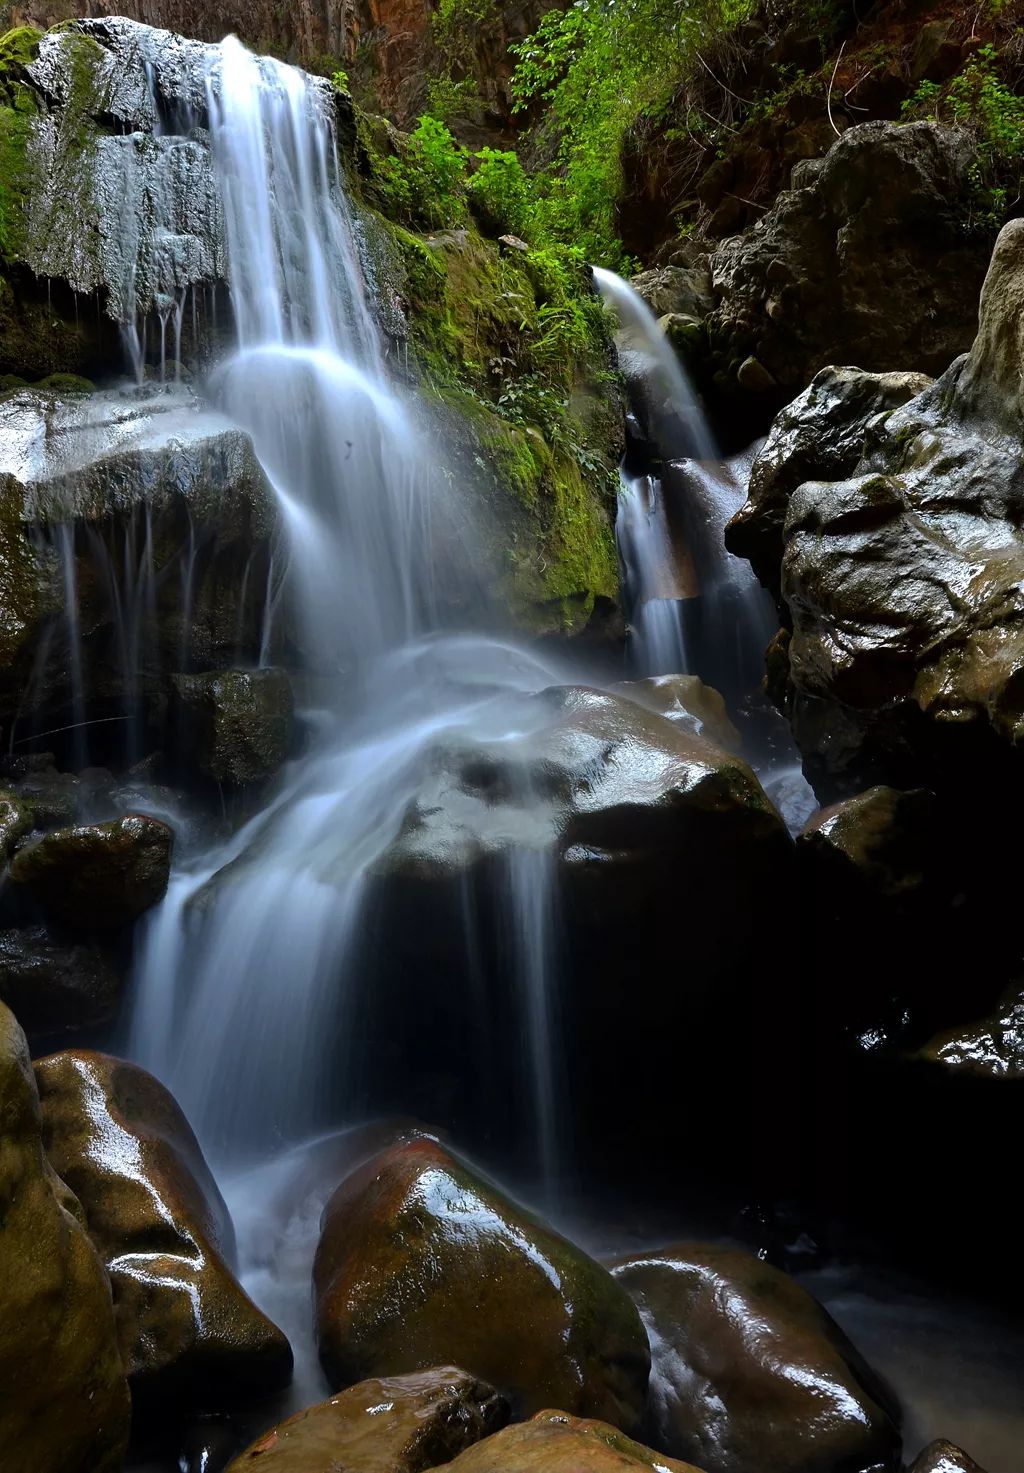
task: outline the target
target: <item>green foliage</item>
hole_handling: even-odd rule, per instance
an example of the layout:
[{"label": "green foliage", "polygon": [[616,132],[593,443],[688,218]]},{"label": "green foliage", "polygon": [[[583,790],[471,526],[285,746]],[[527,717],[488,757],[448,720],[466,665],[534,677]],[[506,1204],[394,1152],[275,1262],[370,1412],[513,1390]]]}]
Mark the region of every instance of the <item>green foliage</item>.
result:
[{"label": "green foliage", "polygon": [[330,78],[332,85],[337,92],[344,95],[350,95],[350,80],[348,72],[343,68],[339,68],[334,69]]},{"label": "green foliage", "polygon": [[523,236],[531,233],[534,206],[530,182],[516,153],[484,147],[473,156],[474,168],[467,182],[467,191],[476,212],[495,234],[512,233]]},{"label": "green foliage", "polygon": [[397,218],[438,228],[457,224],[465,215],[464,179],[466,154],[443,122],[429,115],[423,115],[410,136],[397,135],[397,151],[374,160],[375,183],[389,212]]},{"label": "green foliage", "polygon": [[932,82],[922,82],[903,108],[903,117],[925,116],[942,121],[950,121],[970,130],[977,138],[978,158],[971,171],[976,202],[972,223],[986,229],[997,228],[1005,221],[1011,200],[1019,199],[1024,188],[1024,100],[1000,77],[998,51],[989,43],[976,52],[969,64],[944,88]]},{"label": "green foliage", "polygon": [[523,112],[542,103],[546,117],[541,129],[551,162],[535,177],[534,237],[577,245],[593,263],[624,267],[614,207],[621,188],[621,147],[626,132],[641,113],[653,118],[664,114],[685,65],[693,61],[709,37],[728,28],[751,8],[747,0],[577,0],[566,11],[549,10],[532,36],[512,48],[518,60],[511,84],[517,108]]}]

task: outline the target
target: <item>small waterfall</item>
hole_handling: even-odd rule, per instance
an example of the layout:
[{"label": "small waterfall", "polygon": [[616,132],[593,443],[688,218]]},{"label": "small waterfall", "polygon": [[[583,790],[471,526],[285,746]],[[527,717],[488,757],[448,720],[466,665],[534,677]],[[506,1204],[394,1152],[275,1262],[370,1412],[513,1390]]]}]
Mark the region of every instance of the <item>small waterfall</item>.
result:
[{"label": "small waterfall", "polygon": [[616,533],[627,605],[630,611],[630,660],[637,673],[647,675],[689,672],[690,666],[684,634],[674,550],[662,504],[661,481],[650,475],[630,477],[621,471]]},{"label": "small waterfall", "polygon": [[[361,984],[376,966],[366,908],[374,864],[396,837],[430,751],[446,736],[505,742],[520,718],[504,712],[506,695],[536,691],[558,679],[551,666],[495,639],[442,633],[434,596],[433,529],[445,523],[447,486],[408,409],[388,382],[359,262],[356,235],[336,162],[329,87],[277,61],[255,58],[231,38],[211,53],[205,88],[226,239],[237,348],[211,375],[210,388],[229,417],[248,431],[282,508],[287,535],[267,574],[264,662],[272,626],[284,618],[328,710],[304,711],[309,748],[286,772],[266,808],[222,846],[184,861],[164,902],[140,934],[128,1051],[169,1083],[206,1145],[223,1164],[258,1158],[373,1104],[381,1089],[362,1033],[368,1001]],[[553,852],[511,861],[508,874],[509,955],[535,1110],[540,1168],[553,1173],[556,1135]],[[463,604],[473,608],[477,590],[468,577]]]}]

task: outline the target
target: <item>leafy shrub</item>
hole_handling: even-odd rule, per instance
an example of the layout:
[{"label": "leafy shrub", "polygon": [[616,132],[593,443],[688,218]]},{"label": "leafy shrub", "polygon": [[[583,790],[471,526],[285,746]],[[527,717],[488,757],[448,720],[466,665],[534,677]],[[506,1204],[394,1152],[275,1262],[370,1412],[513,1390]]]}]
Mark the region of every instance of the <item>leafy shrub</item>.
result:
[{"label": "leafy shrub", "polygon": [[530,182],[516,153],[484,147],[473,156],[474,167],[467,183],[467,190],[477,214],[494,233],[510,232],[522,236],[531,234],[534,209]]}]

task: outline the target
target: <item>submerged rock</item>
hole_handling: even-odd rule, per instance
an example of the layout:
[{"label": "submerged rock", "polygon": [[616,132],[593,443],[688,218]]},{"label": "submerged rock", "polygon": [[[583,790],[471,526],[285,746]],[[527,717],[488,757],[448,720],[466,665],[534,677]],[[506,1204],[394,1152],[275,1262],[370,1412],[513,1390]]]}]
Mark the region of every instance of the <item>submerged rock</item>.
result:
[{"label": "submerged rock", "polygon": [[886,1391],[824,1309],[788,1275],[740,1250],[695,1243],[619,1262],[612,1270],[618,1282],[635,1297],[652,1341],[651,1418],[660,1444],[711,1473],[830,1473],[834,1469],[896,1469],[899,1465],[898,1415]]},{"label": "submerged rock", "polygon": [[260,781],[272,776],[287,758],[292,741],[294,700],[288,674],[278,669],[220,671],[171,677],[178,707],[177,718],[182,735],[182,747],[202,773],[216,782],[240,786]]},{"label": "submerged rock", "polygon": [[[982,298],[980,332],[969,356],[955,363],[936,384],[887,414],[851,396],[843,443],[863,446],[855,464],[827,458],[816,468],[809,453],[818,411],[810,396],[794,412],[805,428],[785,430],[754,479],[770,531],[786,498],[780,588],[792,618],[788,698],[797,742],[818,779],[834,788],[874,780],[922,782],[951,775],[959,784],[963,757],[1008,754],[1024,730],[1024,548],[1019,513],[1024,417],[1016,346],[1024,333],[1024,223],[1014,220],[999,236]],[[742,513],[750,537],[762,514],[752,501]],[[791,463],[786,448],[799,440],[805,448]]]},{"label": "submerged rock", "polygon": [[985,1473],[978,1464],[963,1451],[946,1440],[941,1440],[932,1443],[921,1452],[910,1468],[910,1473]]},{"label": "submerged rock", "polygon": [[89,1027],[110,1019],[116,1010],[123,978],[112,957],[98,944],[69,941],[55,936],[44,926],[0,930],[0,999],[12,1009],[27,1032],[36,1034]]},{"label": "submerged rock", "polygon": [[408,1375],[366,1380],[315,1406],[311,1406],[256,1439],[253,1444],[230,1464],[227,1473],[239,1473],[258,1466],[259,1473],[333,1473],[342,1466],[349,1473],[422,1473],[456,1457],[468,1447],[499,1430],[508,1420],[508,1403],[489,1386],[455,1367],[441,1367]]},{"label": "submerged rock", "polygon": [[597,1420],[578,1418],[559,1411],[544,1410],[529,1421],[512,1426],[470,1449],[445,1467],[458,1473],[582,1473],[644,1473],[700,1473],[690,1466],[639,1444],[623,1434],[618,1428]]},{"label": "submerged rock", "polygon": [[50,915],[66,924],[88,930],[112,930],[131,923],[163,897],[168,885],[174,836],[169,825],[141,814],[132,814],[109,822],[54,831],[19,851],[10,865],[10,879],[16,884],[25,887]]},{"label": "submerged rock", "polygon": [[293,1358],[286,1338],[249,1299],[231,1272],[234,1238],[229,1215],[192,1131],[171,1095],[150,1075],[134,1065],[91,1051],[64,1051],[35,1064],[48,1160],[79,1197],[88,1232],[111,1274],[120,1350],[138,1404],[184,1403],[217,1411],[230,1399],[273,1392],[289,1382]]},{"label": "submerged rock", "polygon": [[79,1204],[49,1166],[43,1153],[39,1102],[25,1038],[9,1010],[0,1003],[0,1119],[3,1123],[3,1150],[0,1154],[0,1442],[4,1466],[33,1473],[119,1473],[129,1432],[130,1401],[117,1347],[110,1284],[82,1224]]},{"label": "submerged rock", "polygon": [[748,233],[726,240],[710,260],[716,307],[707,320],[713,358],[722,381],[737,384],[745,365],[754,364],[766,389],[799,390],[827,363],[855,363],[868,370],[904,369],[936,374],[969,346],[976,330],[975,298],[984,274],[986,246],[965,233],[976,149],[969,134],[934,123],[868,122],[845,131],[816,170],[799,176],[800,187],[783,193]]},{"label": "submerged rock", "polygon": [[603,1268],[432,1140],[421,1139],[395,1146],[370,1160],[344,1181],[326,1205],[314,1269],[318,1338],[321,1358],[333,1384],[343,1386],[373,1375],[395,1375],[453,1361],[494,1383],[524,1415],[554,1401],[579,1414],[597,1414],[629,1429],[638,1426],[643,1412],[649,1364],[647,1340],[634,1305]]}]

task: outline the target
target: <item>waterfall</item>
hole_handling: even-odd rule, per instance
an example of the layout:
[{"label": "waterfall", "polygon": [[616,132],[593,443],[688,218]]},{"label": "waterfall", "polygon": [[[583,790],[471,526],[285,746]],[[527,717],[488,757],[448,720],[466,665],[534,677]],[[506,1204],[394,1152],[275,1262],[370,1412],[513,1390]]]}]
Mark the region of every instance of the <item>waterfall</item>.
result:
[{"label": "waterfall", "polygon": [[[227,242],[228,277],[237,335],[235,351],[211,373],[209,389],[230,419],[248,431],[284,514],[287,549],[268,572],[267,619],[287,608],[302,664],[319,676],[327,710],[306,712],[309,749],[289,766],[267,806],[226,842],[179,865],[166,900],[141,928],[127,1051],[169,1084],[217,1162],[235,1167],[373,1106],[375,1095],[361,1033],[367,1003],[363,983],[375,965],[366,910],[373,866],[398,833],[429,751],[445,733],[504,743],[522,715],[504,715],[504,699],[558,682],[552,665],[495,639],[441,631],[436,607],[430,533],[445,516],[446,484],[410,410],[388,382],[360,263],[356,232],[337,165],[327,85],[275,60],[255,58],[232,38],[213,50],[205,82],[211,140]],[[553,1174],[554,1160],[553,853],[546,848],[510,865],[508,955],[519,1000],[524,1078],[529,1079],[538,1156]],[[481,1031],[486,1031],[488,997],[480,990]],[[465,603],[472,608],[476,590],[467,576]]]}]

